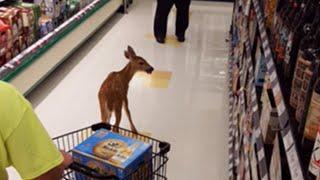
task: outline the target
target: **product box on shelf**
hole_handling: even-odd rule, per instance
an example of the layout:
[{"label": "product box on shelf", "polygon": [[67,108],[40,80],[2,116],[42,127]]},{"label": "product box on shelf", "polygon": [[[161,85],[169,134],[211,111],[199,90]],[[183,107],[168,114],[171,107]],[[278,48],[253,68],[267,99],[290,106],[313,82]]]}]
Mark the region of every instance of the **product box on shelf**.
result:
[{"label": "product box on shelf", "polygon": [[299,51],[299,56],[297,61],[293,79],[291,92],[290,101],[290,105],[295,109],[297,108],[301,90],[303,83],[303,79],[305,70],[309,67],[311,66],[311,62],[304,58],[302,54],[304,53],[300,52]]},{"label": "product box on shelf", "polygon": [[4,65],[7,61],[9,61],[12,57],[11,47],[9,45],[8,41],[11,41],[11,35],[12,35],[11,31],[11,27],[0,20],[0,55],[0,66]]},{"label": "product box on shelf", "polygon": [[39,26],[40,29],[39,30],[40,38],[45,36],[46,35],[50,32],[53,31],[54,27],[52,19],[48,18],[45,16],[41,16],[40,21],[39,19],[39,24],[40,28]]},{"label": "product box on shelf", "polygon": [[320,108],[320,96],[319,92],[315,91],[317,90],[315,89],[312,94],[312,96],[310,104],[305,126],[304,133],[304,137],[310,140],[315,141],[317,135],[317,131],[320,124],[320,120],[319,119],[320,115],[320,111],[319,106]]},{"label": "product box on shelf", "polygon": [[[149,144],[127,137],[122,136],[118,134],[105,130],[97,131],[90,137],[72,150],[74,161],[87,166],[93,169],[98,170],[99,173],[109,175],[116,175],[120,179],[127,179],[126,176],[137,170],[142,171],[146,175],[151,173],[152,169],[152,146]],[[85,178],[81,175],[76,173],[76,177],[81,179]],[[142,167],[139,165],[149,163],[148,166]]]},{"label": "product box on shelf", "polygon": [[256,86],[258,86],[262,87],[264,83],[264,79],[267,69],[266,63],[265,62],[265,58],[261,51],[260,47],[261,45],[260,41],[257,42],[257,47],[255,55],[255,57],[257,61],[256,65],[255,78],[255,82]]},{"label": "product box on shelf", "polygon": [[307,108],[305,107],[309,107],[309,102],[308,100],[310,99],[312,92],[312,88],[313,84],[312,83],[313,75],[313,71],[311,71],[308,67],[304,72],[303,81],[302,86],[300,91],[300,95],[298,98],[298,100],[296,112],[295,116],[299,123],[300,122],[304,122],[305,120],[305,116]]},{"label": "product box on shelf", "polygon": [[264,91],[261,98],[263,103],[262,113],[261,118],[261,124],[260,122],[261,130],[263,135],[264,143],[267,144],[273,144],[274,139],[276,135],[276,132],[273,130],[279,128],[278,125],[278,114],[276,108],[272,107],[268,95],[267,90],[264,90]]},{"label": "product box on shelf", "polygon": [[37,33],[37,29],[35,16],[33,11],[31,8],[27,8],[20,6],[16,6],[17,9],[21,9],[20,10],[22,17],[22,26],[23,24],[22,32],[23,30],[22,35],[25,42],[26,46],[30,46],[32,43],[36,41]]},{"label": "product box on shelf", "polygon": [[60,9],[59,2],[58,0],[34,0],[34,4],[35,4],[39,5],[41,10],[44,14],[44,15],[48,16],[48,17],[53,19],[58,17],[60,13]]},{"label": "product box on shelf", "polygon": [[25,46],[24,43],[25,45],[24,39],[21,37],[23,33],[23,28],[22,30],[23,25],[21,12],[18,8],[10,7],[0,7],[0,20],[4,21],[3,22],[11,27],[11,31],[12,33],[11,37],[12,37],[8,42],[8,46],[11,47],[12,55],[13,57],[17,55],[22,51]]},{"label": "product box on shelf", "polygon": [[278,135],[275,136],[275,137],[272,155],[270,165],[269,172],[270,170],[270,179],[275,180],[282,180],[281,165],[281,159],[279,143]]},{"label": "product box on shelf", "polygon": [[80,9],[80,4],[79,0],[69,0],[68,3],[68,16],[70,17],[77,13]]},{"label": "product box on shelf", "polygon": [[58,17],[55,19],[57,19],[56,22],[57,20],[57,25],[59,25],[66,21],[68,18],[68,5],[66,0],[59,0],[60,9],[60,13]]},{"label": "product box on shelf", "polygon": [[[24,28],[24,32],[25,34],[27,30],[28,32],[28,34],[33,33],[33,37],[28,37],[27,43],[29,47],[32,41],[32,39],[34,43],[40,37],[39,32],[39,21],[41,14],[40,6],[36,4],[31,3],[27,3],[23,2],[16,5],[17,7],[25,9],[23,12],[24,12],[23,19]],[[32,13],[30,11],[31,9]],[[27,27],[29,28],[26,28]]]},{"label": "product box on shelf", "polygon": [[308,171],[309,169],[309,172],[313,174],[315,176],[316,176],[320,174],[320,130],[318,126],[318,128],[316,140],[314,144],[313,150],[310,161]]}]

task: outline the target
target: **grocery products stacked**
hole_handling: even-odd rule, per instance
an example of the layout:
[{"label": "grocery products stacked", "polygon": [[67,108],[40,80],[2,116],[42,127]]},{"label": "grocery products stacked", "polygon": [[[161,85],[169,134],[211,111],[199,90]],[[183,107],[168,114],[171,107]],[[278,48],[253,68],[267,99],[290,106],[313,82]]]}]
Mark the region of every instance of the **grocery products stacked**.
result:
[{"label": "grocery products stacked", "polygon": [[320,85],[319,79],[320,39],[320,5],[319,1],[303,0],[278,1],[277,11],[273,14],[275,20],[270,28],[270,39],[273,39],[273,50],[279,76],[282,81],[282,88],[287,100],[287,106],[290,110],[292,128],[295,128],[297,142],[301,149],[301,161],[305,168],[305,179],[314,179],[320,174],[320,164],[311,158],[312,153],[316,153],[315,157],[320,156],[319,152],[313,150],[314,145],[319,146],[315,143],[320,123],[319,117],[320,107],[318,97]]},{"label": "grocery products stacked", "polygon": [[0,7],[0,32],[1,36],[0,41],[0,67],[31,45],[39,39],[43,37],[49,33],[91,2],[91,0],[35,0],[32,2],[13,2],[6,6]]},{"label": "grocery products stacked", "polygon": [[[267,177],[271,179],[316,179],[320,174],[320,76],[319,72],[320,60],[320,0],[235,0],[231,32],[231,45],[230,68],[231,86],[230,109],[231,114],[230,139],[230,178],[256,179],[258,173],[258,180]],[[251,152],[247,156],[245,142],[247,136],[251,141]],[[250,93],[253,85],[257,89],[252,93]],[[257,164],[258,168],[254,168],[250,163]],[[257,154],[257,158],[249,155],[252,153]],[[254,77],[250,76],[250,71],[254,71]],[[256,97],[256,102],[251,100]],[[259,115],[254,115],[257,110]],[[245,171],[249,172],[247,177]],[[258,104],[257,109],[254,104]]]}]

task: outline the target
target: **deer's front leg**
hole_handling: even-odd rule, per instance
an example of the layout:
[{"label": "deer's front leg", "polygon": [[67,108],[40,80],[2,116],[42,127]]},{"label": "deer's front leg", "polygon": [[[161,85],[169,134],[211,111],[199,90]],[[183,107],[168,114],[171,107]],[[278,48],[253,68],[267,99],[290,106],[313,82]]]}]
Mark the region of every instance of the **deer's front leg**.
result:
[{"label": "deer's front leg", "polygon": [[134,124],[133,123],[130,111],[128,107],[128,100],[127,97],[124,101],[124,108],[130,123],[131,130],[135,133],[138,133],[136,128]]},{"label": "deer's front leg", "polygon": [[122,107],[122,103],[117,103],[115,109],[115,114],[116,120],[114,128],[114,132],[119,132],[119,126],[121,121]]}]

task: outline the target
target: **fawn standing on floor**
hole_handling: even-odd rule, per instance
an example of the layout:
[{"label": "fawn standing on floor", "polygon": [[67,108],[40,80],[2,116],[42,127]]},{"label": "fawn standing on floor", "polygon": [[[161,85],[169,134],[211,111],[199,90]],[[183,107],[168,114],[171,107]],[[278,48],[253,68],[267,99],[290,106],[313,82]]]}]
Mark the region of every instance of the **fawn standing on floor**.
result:
[{"label": "fawn standing on floor", "polygon": [[120,71],[116,72],[111,72],[101,86],[98,94],[100,106],[101,114],[101,120],[105,123],[109,123],[113,111],[115,114],[116,120],[115,127],[115,131],[117,131],[120,124],[121,118],[122,108],[123,106],[130,122],[130,127],[133,132],[137,133],[137,130],[133,123],[130,111],[128,107],[128,100],[127,96],[128,92],[129,84],[135,73],[139,71],[143,71],[149,74],[153,72],[154,68],[143,58],[136,55],[133,49],[129,45],[127,49],[124,53],[125,56],[129,61],[127,65]]}]

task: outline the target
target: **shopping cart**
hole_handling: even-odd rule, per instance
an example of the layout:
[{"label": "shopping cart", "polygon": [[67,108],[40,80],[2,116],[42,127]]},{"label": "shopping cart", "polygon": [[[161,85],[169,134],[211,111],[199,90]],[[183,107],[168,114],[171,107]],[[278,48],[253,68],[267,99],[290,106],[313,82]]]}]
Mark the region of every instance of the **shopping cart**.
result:
[{"label": "shopping cart", "polygon": [[[124,178],[127,180],[166,180],[167,166],[168,158],[167,154],[170,150],[170,144],[141,134],[136,134],[129,130],[123,128],[119,128],[119,134],[128,137],[134,138],[152,145],[152,158],[145,163],[138,166],[140,167],[126,177]],[[53,140],[57,147],[66,151],[69,152],[75,147],[86,139],[96,131],[100,129],[104,129],[111,130],[114,126],[104,123],[100,123],[84,128],[53,138]],[[63,175],[63,179],[67,180],[71,180],[76,179],[76,172],[77,174],[77,179],[79,179],[79,174],[85,179],[119,179],[113,175],[105,175],[101,174],[96,170],[83,165],[76,162],[73,162],[67,170],[66,169]],[[149,168],[149,170],[140,170],[144,168]]]}]

